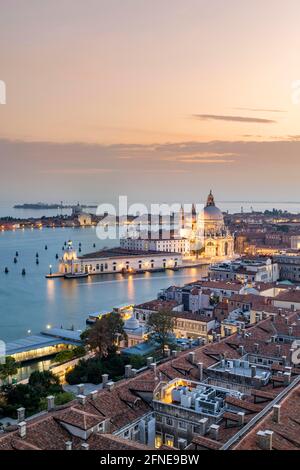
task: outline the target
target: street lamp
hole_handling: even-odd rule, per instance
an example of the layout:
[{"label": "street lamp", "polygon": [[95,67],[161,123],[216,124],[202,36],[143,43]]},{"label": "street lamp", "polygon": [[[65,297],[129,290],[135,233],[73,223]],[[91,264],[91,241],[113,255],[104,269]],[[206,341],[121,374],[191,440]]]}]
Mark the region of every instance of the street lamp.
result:
[{"label": "street lamp", "polygon": [[52,266],[50,263],[49,267],[50,271],[50,275],[52,275]]}]

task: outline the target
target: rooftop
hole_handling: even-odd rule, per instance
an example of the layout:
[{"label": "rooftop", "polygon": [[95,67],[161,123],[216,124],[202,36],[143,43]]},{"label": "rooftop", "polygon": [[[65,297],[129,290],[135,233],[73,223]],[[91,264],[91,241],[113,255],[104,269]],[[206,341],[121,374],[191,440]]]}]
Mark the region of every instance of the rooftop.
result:
[{"label": "rooftop", "polygon": [[176,255],[177,256],[181,256],[179,253],[150,251],[134,250],[125,249],[125,248],[115,247],[117,248],[106,249],[90,253],[85,254],[78,257],[79,260],[92,259],[120,258],[129,257],[134,257],[138,258],[143,257],[151,257],[172,256]]}]

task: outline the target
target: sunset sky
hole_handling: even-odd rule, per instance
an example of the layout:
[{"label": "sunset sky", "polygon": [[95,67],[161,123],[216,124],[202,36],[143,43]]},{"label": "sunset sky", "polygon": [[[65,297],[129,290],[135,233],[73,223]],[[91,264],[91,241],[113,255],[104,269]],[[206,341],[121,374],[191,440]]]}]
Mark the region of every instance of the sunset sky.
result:
[{"label": "sunset sky", "polygon": [[7,85],[7,105],[0,105],[0,201],[29,202],[42,201],[110,201],[120,194],[127,194],[133,201],[188,201],[200,199],[212,188],[219,200],[266,200],[299,201],[300,149],[300,78],[300,0],[172,0],[0,0],[0,77]]}]

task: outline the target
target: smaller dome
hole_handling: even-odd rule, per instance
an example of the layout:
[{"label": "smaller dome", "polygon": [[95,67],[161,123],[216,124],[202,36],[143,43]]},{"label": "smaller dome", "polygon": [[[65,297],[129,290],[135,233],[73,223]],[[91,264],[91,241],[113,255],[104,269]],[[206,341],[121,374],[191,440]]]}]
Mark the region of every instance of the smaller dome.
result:
[{"label": "smaller dome", "polygon": [[125,323],[124,328],[128,330],[134,330],[139,328],[140,326],[139,321],[132,315]]}]

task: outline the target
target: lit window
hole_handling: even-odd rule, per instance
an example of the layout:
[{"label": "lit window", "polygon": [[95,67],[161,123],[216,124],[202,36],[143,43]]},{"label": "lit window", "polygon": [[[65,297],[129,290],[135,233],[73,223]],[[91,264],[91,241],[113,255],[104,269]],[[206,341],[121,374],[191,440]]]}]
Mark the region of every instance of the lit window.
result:
[{"label": "lit window", "polygon": [[165,444],[170,447],[174,447],[174,436],[167,434],[165,436]]}]

